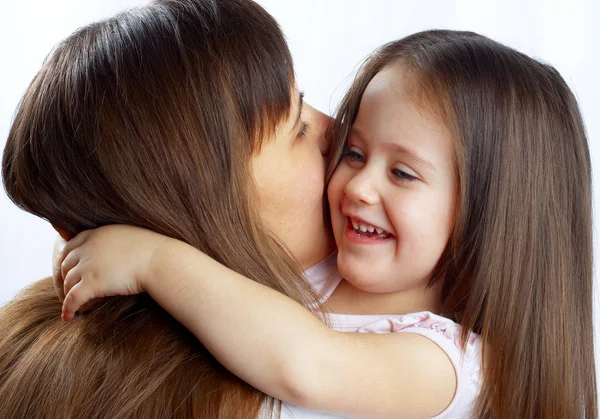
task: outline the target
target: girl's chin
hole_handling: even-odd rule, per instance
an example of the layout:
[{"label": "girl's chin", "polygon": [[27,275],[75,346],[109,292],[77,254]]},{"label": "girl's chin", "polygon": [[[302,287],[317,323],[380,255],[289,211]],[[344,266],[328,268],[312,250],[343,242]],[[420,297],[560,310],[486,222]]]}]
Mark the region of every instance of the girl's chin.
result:
[{"label": "girl's chin", "polygon": [[376,274],[373,269],[373,263],[376,261],[368,261],[343,252],[344,251],[338,250],[338,270],[343,277],[350,282],[355,283],[360,283],[367,279],[370,283]]}]

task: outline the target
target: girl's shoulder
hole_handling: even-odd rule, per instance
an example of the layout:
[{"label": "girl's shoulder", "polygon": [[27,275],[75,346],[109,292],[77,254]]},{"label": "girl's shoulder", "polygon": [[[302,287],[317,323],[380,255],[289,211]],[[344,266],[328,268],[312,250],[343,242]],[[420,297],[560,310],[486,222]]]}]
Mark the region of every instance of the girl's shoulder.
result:
[{"label": "girl's shoulder", "polygon": [[304,276],[316,292],[321,296],[321,304],[328,299],[339,284],[341,282],[342,278],[337,268],[337,251],[336,251],[324,260],[308,269],[304,272]]},{"label": "girl's shoulder", "polygon": [[[370,315],[360,315],[327,313],[327,320],[332,329],[343,332],[353,332],[383,334],[394,333],[412,333],[420,335],[432,341],[447,355],[453,366],[456,374],[457,384],[455,395],[451,403],[436,419],[459,418],[469,418],[481,387],[481,337],[472,332],[467,335],[466,344],[462,345],[462,327],[451,319],[425,311],[401,315],[388,315],[384,314]],[[326,301],[340,283],[342,278],[337,269],[337,252],[306,271],[305,276],[310,283],[321,296],[322,302]],[[298,418],[311,417],[300,414]]]},{"label": "girl's shoulder", "polygon": [[[426,311],[412,313],[401,315],[389,315],[361,316],[371,320],[357,326],[356,332],[371,333],[386,333],[405,332],[418,333],[430,338],[453,351],[457,350],[460,355],[463,351],[461,338],[462,334],[462,328],[459,324],[448,318]],[[480,352],[481,338],[477,333],[470,332],[467,338],[464,356],[475,356]],[[350,323],[352,316],[347,316]]]},{"label": "girl's shoulder", "polygon": [[481,385],[481,337],[477,334],[472,332],[468,333],[465,345],[462,344],[462,327],[450,319],[426,311],[403,315],[376,316],[380,318],[365,319],[364,324],[357,324],[356,316],[335,316],[332,320],[334,329],[338,325],[345,323],[340,329],[350,331],[351,322],[355,322],[355,331],[363,333],[413,333],[421,335],[433,341],[449,358],[455,369],[457,381],[456,393],[451,403],[442,414],[438,415],[436,419],[449,418],[468,418],[480,391]]}]

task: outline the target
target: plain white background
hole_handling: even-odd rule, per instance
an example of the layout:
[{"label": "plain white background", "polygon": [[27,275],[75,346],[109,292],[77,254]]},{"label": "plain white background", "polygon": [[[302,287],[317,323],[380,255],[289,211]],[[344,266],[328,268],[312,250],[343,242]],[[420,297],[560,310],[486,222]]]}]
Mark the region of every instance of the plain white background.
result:
[{"label": "plain white background", "polygon": [[[463,0],[398,1],[394,0],[260,0],[261,4],[279,21],[288,38],[294,58],[300,89],[305,91],[307,102],[325,112],[332,113],[348,85],[357,66],[366,55],[381,44],[424,29],[439,28],[469,30],[481,33],[552,64],[560,71],[576,94],[586,123],[594,170],[594,183],[598,186],[600,178],[600,81],[600,28],[600,3],[596,0],[509,0],[497,1]],[[145,4],[139,0],[22,0],[3,2],[0,14],[0,146],[3,150],[14,112],[23,93],[45,57],[56,43],[82,25],[111,15],[125,8]],[[56,235],[49,224],[18,209],[10,202],[2,190],[0,194],[0,304],[5,303],[27,284],[50,275],[52,243]],[[595,189],[595,236],[597,245],[600,222],[600,193]],[[595,321],[597,358],[600,358],[600,313],[596,304]],[[599,276],[596,272],[596,303],[599,299]],[[596,244],[596,261],[600,254]]]}]

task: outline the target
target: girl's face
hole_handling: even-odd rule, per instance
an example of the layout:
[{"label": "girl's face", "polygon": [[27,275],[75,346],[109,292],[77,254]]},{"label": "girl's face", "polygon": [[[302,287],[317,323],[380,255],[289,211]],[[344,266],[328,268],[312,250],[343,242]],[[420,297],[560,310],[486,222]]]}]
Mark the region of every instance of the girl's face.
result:
[{"label": "girl's face", "polygon": [[356,119],[349,134],[346,153],[331,179],[328,190],[334,235],[338,248],[338,267],[345,279],[364,292],[389,293],[424,288],[447,244],[453,227],[457,192],[457,178],[455,173],[451,143],[447,129],[424,107],[415,102],[411,95],[410,80],[401,67],[397,66],[384,69],[373,78],[364,92]]},{"label": "girl's face", "polygon": [[325,157],[329,150],[330,140],[327,135],[327,129],[331,119],[307,104],[302,104],[301,94],[296,89],[292,96],[292,106],[289,119],[279,125],[275,138],[264,142],[259,155],[253,157],[251,164],[258,195],[258,207],[262,218],[276,235],[280,238],[304,268],[308,268],[322,260],[333,251],[333,241],[324,219],[323,209]]}]

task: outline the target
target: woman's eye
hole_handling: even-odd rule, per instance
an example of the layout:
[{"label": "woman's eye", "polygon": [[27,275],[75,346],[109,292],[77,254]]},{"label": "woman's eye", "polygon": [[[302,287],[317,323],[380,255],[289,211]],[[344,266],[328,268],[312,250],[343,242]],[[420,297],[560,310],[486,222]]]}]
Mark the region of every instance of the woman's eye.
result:
[{"label": "woman's eye", "polygon": [[302,125],[300,130],[297,136],[297,138],[304,138],[309,128],[309,127],[308,123],[304,122],[302,122]]},{"label": "woman's eye", "polygon": [[343,158],[350,160],[348,161],[359,162],[364,162],[364,156],[363,156],[359,153],[358,152],[351,149],[345,149],[343,156]]},{"label": "woman's eye", "polygon": [[405,171],[398,169],[392,169],[392,172],[394,176],[395,177],[399,180],[405,181],[409,181],[409,182],[417,180],[417,177],[414,176],[410,174]]}]

